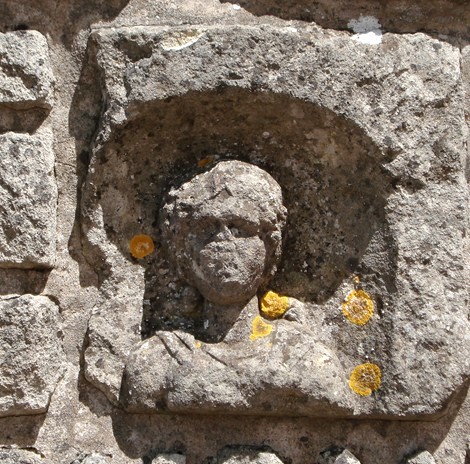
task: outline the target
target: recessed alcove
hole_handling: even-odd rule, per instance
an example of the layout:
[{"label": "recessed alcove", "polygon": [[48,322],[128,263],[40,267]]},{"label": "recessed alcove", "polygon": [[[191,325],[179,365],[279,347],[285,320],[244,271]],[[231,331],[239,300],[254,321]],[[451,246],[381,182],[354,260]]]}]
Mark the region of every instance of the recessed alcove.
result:
[{"label": "recessed alcove", "polygon": [[[130,111],[127,123],[115,132],[111,140],[103,149],[95,169],[102,170],[102,183],[98,189],[108,238],[132,261],[127,244],[134,235],[144,233],[152,236],[156,244],[156,252],[141,262],[146,266],[146,284],[142,333],[145,337],[160,329],[182,328],[191,331],[197,317],[193,310],[198,295],[190,294],[178,282],[166,256],[167,248],[161,241],[158,224],[159,212],[166,192],[197,174],[209,169],[219,160],[237,159],[257,165],[271,174],[281,186],[288,217],[283,239],[283,254],[276,273],[269,286],[277,291],[305,301],[322,303],[331,296],[344,279],[348,278],[359,268],[372,236],[378,231],[385,235],[384,212],[388,182],[380,164],[383,158],[371,140],[353,123],[327,109],[281,94],[255,92],[233,88],[225,88],[209,92],[193,92],[177,97],[140,105]],[[380,279],[387,280],[382,271]]]}]

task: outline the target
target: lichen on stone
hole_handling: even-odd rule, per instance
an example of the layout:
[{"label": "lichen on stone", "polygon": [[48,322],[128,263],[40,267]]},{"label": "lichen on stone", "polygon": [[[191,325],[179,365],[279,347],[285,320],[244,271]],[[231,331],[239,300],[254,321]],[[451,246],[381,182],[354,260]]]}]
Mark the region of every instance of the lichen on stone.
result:
[{"label": "lichen on stone", "polygon": [[378,390],[381,384],[381,370],[376,364],[366,363],[356,366],[353,370],[350,376],[349,385],[353,391],[361,396],[368,396],[372,394],[372,392]]},{"label": "lichen on stone", "polygon": [[272,291],[268,291],[262,298],[260,304],[260,310],[263,315],[271,319],[276,319],[282,317],[288,309],[289,305],[289,297],[280,295]]},{"label": "lichen on stone", "polygon": [[129,248],[132,256],[138,259],[141,259],[154,252],[154,243],[151,237],[147,235],[143,234],[139,234],[134,236],[131,240],[129,244]]},{"label": "lichen on stone", "polygon": [[252,332],[249,338],[251,341],[268,336],[273,330],[273,326],[265,322],[264,321],[261,316],[257,315],[253,320],[252,327]]},{"label": "lichen on stone", "polygon": [[357,325],[363,326],[369,321],[373,314],[374,310],[374,304],[370,295],[366,292],[362,290],[352,290],[347,296],[342,305],[342,311],[345,317],[351,322]]}]

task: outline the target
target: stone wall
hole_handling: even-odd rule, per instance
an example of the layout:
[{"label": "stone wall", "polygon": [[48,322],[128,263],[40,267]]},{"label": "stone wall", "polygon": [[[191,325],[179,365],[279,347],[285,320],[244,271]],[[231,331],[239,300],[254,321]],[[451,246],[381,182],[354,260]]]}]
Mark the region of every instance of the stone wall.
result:
[{"label": "stone wall", "polygon": [[468,309],[468,154],[470,102],[470,6],[466,0],[316,1],[242,0],[239,4],[215,0],[39,0],[18,2],[0,0],[0,462],[46,464],[204,463],[329,464],[470,463],[470,401],[467,397],[470,369],[470,321]]}]

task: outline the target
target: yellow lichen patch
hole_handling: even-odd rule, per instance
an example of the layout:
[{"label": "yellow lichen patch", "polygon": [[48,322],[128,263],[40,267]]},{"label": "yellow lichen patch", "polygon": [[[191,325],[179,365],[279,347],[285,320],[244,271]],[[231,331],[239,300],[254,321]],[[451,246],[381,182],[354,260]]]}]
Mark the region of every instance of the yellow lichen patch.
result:
[{"label": "yellow lichen patch", "polygon": [[198,161],[198,167],[200,168],[204,168],[208,165],[212,163],[213,163],[214,159],[215,159],[214,156],[208,156]]},{"label": "yellow lichen patch", "polygon": [[256,316],[253,320],[252,327],[252,332],[249,338],[250,338],[251,341],[268,336],[272,331],[273,330],[273,326],[263,321],[263,320],[260,316]]},{"label": "yellow lichen patch", "polygon": [[288,309],[289,305],[289,301],[288,297],[280,295],[272,291],[268,291],[261,300],[260,309],[261,313],[265,316],[269,318],[274,319],[282,317]]},{"label": "yellow lichen patch", "polygon": [[362,290],[353,290],[348,295],[342,305],[342,311],[345,317],[351,322],[357,325],[365,325],[371,317],[374,311],[374,304],[372,299],[368,293]]},{"label": "yellow lichen patch", "polygon": [[132,256],[136,258],[141,259],[150,254],[154,251],[154,243],[151,237],[143,234],[139,234],[134,236],[131,240],[129,244],[130,251]]},{"label": "yellow lichen patch", "polygon": [[199,341],[196,341],[195,343],[195,347],[198,349],[200,349],[202,345],[203,344]]},{"label": "yellow lichen patch", "polygon": [[362,396],[368,396],[374,391],[378,390],[381,384],[381,371],[378,365],[370,363],[366,363],[355,367],[352,372],[350,377],[349,384],[350,388],[356,393]]}]

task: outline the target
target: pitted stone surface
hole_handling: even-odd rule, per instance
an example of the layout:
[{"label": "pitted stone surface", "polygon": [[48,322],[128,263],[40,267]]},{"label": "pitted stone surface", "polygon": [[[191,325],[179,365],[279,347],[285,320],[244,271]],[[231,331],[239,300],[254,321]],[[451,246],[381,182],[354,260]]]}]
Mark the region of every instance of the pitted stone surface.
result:
[{"label": "pitted stone surface", "polygon": [[[106,106],[95,145],[82,203],[86,257],[103,279],[103,304],[97,304],[89,324],[89,342],[86,355],[87,377],[112,398],[139,409],[160,411],[161,402],[152,407],[148,394],[164,377],[156,362],[145,372],[138,366],[146,360],[140,340],[170,330],[175,350],[174,371],[185,386],[182,366],[192,357],[198,338],[191,309],[200,296],[183,290],[166,258],[166,245],[136,267],[128,253],[129,238],[143,230],[162,243],[155,219],[168,189],[218,159],[239,159],[265,168],[282,187],[288,214],[283,260],[270,285],[291,297],[304,301],[301,326],[294,329],[305,337],[304,348],[316,343],[334,356],[339,388],[326,390],[328,369],[300,369],[304,377],[294,387],[282,369],[269,378],[276,386],[267,396],[271,414],[301,413],[280,398],[292,390],[314,402],[305,414],[331,416],[417,417],[441,414],[456,391],[465,384],[470,368],[463,232],[466,226],[467,190],[462,163],[466,133],[459,49],[421,34],[399,36],[387,33],[379,45],[358,44],[348,33],[318,30],[315,26],[273,27],[267,25],[165,29],[156,27],[94,31],[96,62],[105,77]],[[250,402],[246,402],[242,371],[220,373],[246,350],[243,344],[233,356],[228,348],[208,344],[207,354],[229,388],[204,398],[203,392],[188,386],[171,397],[176,409],[202,412],[216,405],[250,413]],[[341,316],[341,303],[354,286],[357,273],[361,287],[371,294],[377,308],[371,321],[360,331]],[[382,386],[373,396],[361,397],[350,392],[348,382],[351,369],[367,360],[381,366]],[[290,328],[279,320],[282,335],[274,350],[288,344]],[[111,331],[101,321],[113,320],[117,306],[124,307]],[[339,394],[334,403],[348,405],[350,411],[331,408],[330,397]],[[290,353],[291,359],[302,358],[302,342]],[[128,368],[122,391],[119,379],[127,362]],[[298,386],[318,382],[315,392]],[[157,345],[171,343],[150,338],[148,344]],[[112,305],[104,295],[114,296]]]},{"label": "pitted stone surface", "polygon": [[405,462],[408,464],[436,464],[436,462],[431,454],[427,451],[423,451],[410,458]]},{"label": "pitted stone surface", "polygon": [[73,461],[75,462],[71,464],[80,464],[78,463],[85,464],[106,464],[109,462],[105,457],[101,455],[96,453],[93,453],[83,458],[83,460],[77,461]]},{"label": "pitted stone surface", "polygon": [[3,464],[43,464],[44,460],[42,459],[35,453],[23,450],[0,450],[0,462]]},{"label": "pitted stone surface", "polygon": [[37,268],[52,267],[55,259],[56,245],[56,225],[57,189],[54,173],[53,135],[49,129],[42,128],[33,135],[9,133],[0,135],[0,267]]},{"label": "pitted stone surface", "polygon": [[359,460],[347,449],[333,446],[328,449],[323,451],[322,451],[317,459],[318,464],[361,464]]},{"label": "pitted stone surface", "polygon": [[[0,267],[0,297],[4,302],[13,295],[48,295],[60,308],[67,368],[53,393],[46,413],[0,417],[0,461],[9,464],[81,464],[88,459],[114,464],[149,464],[157,459],[179,460],[156,453],[183,453],[189,464],[216,464],[218,450],[228,445],[270,446],[285,464],[332,464],[347,447],[365,464],[404,464],[416,450],[429,450],[438,464],[469,464],[470,396],[464,387],[466,371],[468,302],[470,236],[463,167],[470,140],[464,117],[470,122],[470,9],[468,0],[213,0],[33,0],[0,0],[0,133],[34,134],[45,124],[53,131],[57,186],[57,251],[54,266],[30,263],[30,268]],[[265,289],[289,297],[289,311],[281,320],[257,319],[261,290],[245,319],[250,333],[232,326],[226,333],[194,308],[204,307],[204,298],[174,269],[159,220],[168,192],[225,160],[240,160],[267,171],[280,186],[288,213],[277,270]],[[131,390],[146,401],[162,379],[163,364],[174,365],[171,406],[179,402],[183,414],[161,409],[165,402],[149,403],[136,415],[121,406]],[[358,397],[347,385],[355,365],[376,362],[382,371],[381,388],[368,397]],[[352,290],[365,290],[374,302],[374,312],[366,326],[356,326],[345,319],[340,307]],[[152,238],[155,251],[141,260],[131,256],[129,242],[140,233]],[[323,384],[315,389],[322,399],[309,410],[328,420],[305,417],[314,371]],[[331,399],[337,385],[351,411],[333,413]],[[313,364],[326,358],[333,359],[340,375],[325,389],[326,373],[336,372],[331,363]],[[8,334],[35,324],[30,317],[15,326],[0,326]],[[260,415],[244,415],[271,404],[272,409]],[[152,350],[139,349],[145,342],[162,350]],[[227,404],[234,405],[230,415],[222,413]],[[0,211],[0,236],[6,216]],[[54,70],[57,84],[47,85]],[[14,357],[19,369],[24,358]],[[8,243],[0,239],[0,253]]]},{"label": "pitted stone surface", "polygon": [[38,414],[45,413],[48,408],[50,398],[63,371],[64,360],[60,337],[60,318],[57,305],[48,298],[41,296],[24,295],[16,297],[6,297],[0,298],[0,369],[0,417],[6,416]]},{"label": "pitted stone surface", "polygon": [[0,103],[21,110],[40,107],[40,108],[51,109],[53,101],[53,92],[54,80],[46,36],[36,31],[18,31],[6,33],[0,33]]},{"label": "pitted stone surface", "polygon": [[361,464],[359,460],[349,451],[345,450],[335,459],[334,464]]}]

